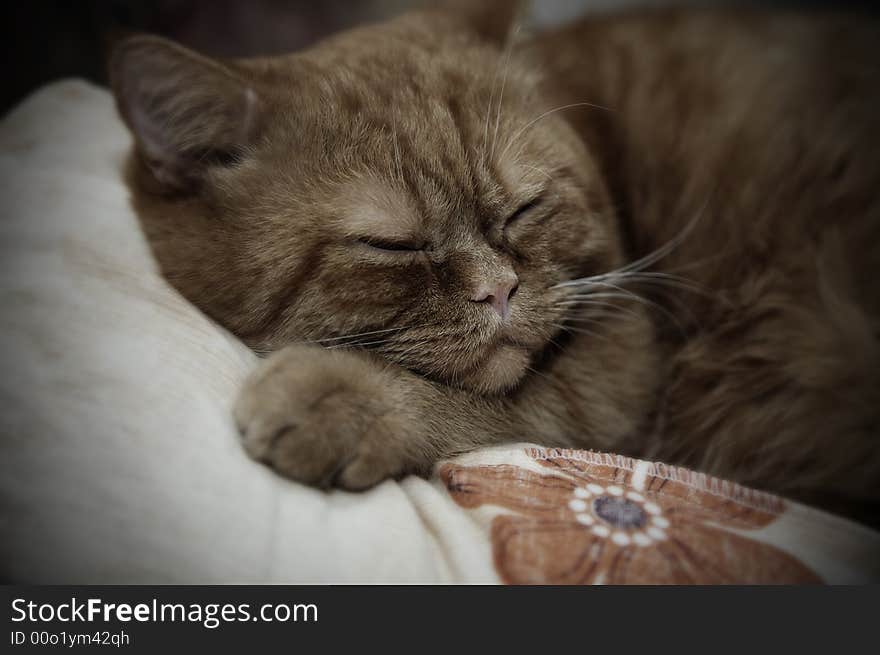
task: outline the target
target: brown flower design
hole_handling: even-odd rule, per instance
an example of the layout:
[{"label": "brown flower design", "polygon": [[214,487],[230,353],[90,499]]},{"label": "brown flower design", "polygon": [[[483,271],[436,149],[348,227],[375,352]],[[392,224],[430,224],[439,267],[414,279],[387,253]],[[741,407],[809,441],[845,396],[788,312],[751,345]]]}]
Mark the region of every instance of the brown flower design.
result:
[{"label": "brown flower design", "polygon": [[817,575],[794,557],[771,545],[748,537],[746,533],[767,526],[785,511],[785,502],[776,497],[684,469],[593,452],[538,448],[525,451],[539,466],[528,468],[512,465],[464,466],[444,463],[438,473],[455,500],[465,508],[493,505],[508,511],[492,518],[490,532],[496,569],[505,582],[515,584],[588,584],[592,583],[691,584],[821,583]]}]

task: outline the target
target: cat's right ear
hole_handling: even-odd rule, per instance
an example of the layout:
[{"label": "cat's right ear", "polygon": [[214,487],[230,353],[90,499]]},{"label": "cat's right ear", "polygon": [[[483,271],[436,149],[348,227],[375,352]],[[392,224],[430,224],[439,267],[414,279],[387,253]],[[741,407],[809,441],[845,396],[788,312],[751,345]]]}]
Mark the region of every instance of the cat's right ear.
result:
[{"label": "cat's right ear", "polygon": [[260,100],[254,88],[231,68],[162,38],[151,36],[135,36],[122,41],[113,51],[110,63],[110,81],[120,114],[134,136],[139,153],[163,192],[178,193],[196,190],[210,166],[225,165],[234,160],[255,137],[259,124]]}]

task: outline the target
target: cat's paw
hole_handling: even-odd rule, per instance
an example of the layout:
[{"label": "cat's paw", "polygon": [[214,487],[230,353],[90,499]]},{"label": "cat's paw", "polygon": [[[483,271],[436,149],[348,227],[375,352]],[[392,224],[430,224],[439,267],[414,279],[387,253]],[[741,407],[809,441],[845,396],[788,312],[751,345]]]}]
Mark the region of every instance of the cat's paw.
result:
[{"label": "cat's paw", "polygon": [[334,486],[352,490],[366,489],[389,477],[405,472],[407,465],[403,444],[407,430],[405,418],[398,409],[401,403],[393,397],[392,380],[372,361],[355,353],[328,350],[313,346],[293,345],[279,351],[266,360],[246,382],[234,409],[234,414],[247,453],[289,478],[320,487]]}]

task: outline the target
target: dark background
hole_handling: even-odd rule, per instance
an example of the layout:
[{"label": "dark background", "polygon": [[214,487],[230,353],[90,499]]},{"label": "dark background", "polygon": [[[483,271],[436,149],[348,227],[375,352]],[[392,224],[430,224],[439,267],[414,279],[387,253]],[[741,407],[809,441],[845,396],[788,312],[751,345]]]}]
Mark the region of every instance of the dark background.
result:
[{"label": "dark background", "polygon": [[110,47],[120,37],[132,32],[148,32],[166,36],[207,54],[220,57],[233,57],[290,52],[301,48],[328,34],[350,26],[396,13],[412,3],[404,0],[105,0],[25,0],[5,3],[1,13],[7,77],[3,80],[0,113],[4,113],[27,93],[51,80],[72,76],[82,77],[100,83],[106,83],[106,62]]},{"label": "dark background", "polygon": [[[14,0],[4,4],[0,17],[2,21],[5,77],[0,95],[0,115],[4,113],[25,95],[50,80],[72,76],[82,77],[98,83],[105,83],[107,53],[117,38],[131,32],[148,32],[164,35],[211,56],[231,57],[273,54],[295,51],[329,34],[366,21],[379,20],[429,0]],[[531,16],[536,24],[552,24],[578,15],[586,10],[622,6],[670,4],[670,0],[532,0]],[[880,2],[805,0],[780,2],[774,3],[812,7],[854,5],[869,11],[878,11]],[[724,0],[690,0],[691,4],[732,4]]]}]

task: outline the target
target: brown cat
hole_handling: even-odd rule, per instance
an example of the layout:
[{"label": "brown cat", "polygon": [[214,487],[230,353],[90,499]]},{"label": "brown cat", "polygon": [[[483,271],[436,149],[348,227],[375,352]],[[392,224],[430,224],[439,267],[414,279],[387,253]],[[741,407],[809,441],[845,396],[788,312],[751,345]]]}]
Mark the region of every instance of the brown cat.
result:
[{"label": "brown cat", "polygon": [[428,471],[437,459],[478,446],[512,440],[607,450],[661,459],[875,520],[880,488],[880,298],[872,277],[880,268],[880,69],[875,56],[879,25],[863,17],[696,11],[643,12],[595,17],[518,44],[507,39],[515,11],[510,3],[464,8],[427,9],[336,36],[300,54],[276,58],[216,62],[156,37],[131,37],[115,50],[110,73],[119,108],[137,142],[128,175],[133,201],[164,275],[190,300],[261,353],[273,351],[244,389],[234,412],[248,453],[295,480],[362,490],[390,476]]}]

